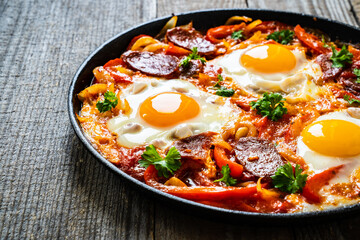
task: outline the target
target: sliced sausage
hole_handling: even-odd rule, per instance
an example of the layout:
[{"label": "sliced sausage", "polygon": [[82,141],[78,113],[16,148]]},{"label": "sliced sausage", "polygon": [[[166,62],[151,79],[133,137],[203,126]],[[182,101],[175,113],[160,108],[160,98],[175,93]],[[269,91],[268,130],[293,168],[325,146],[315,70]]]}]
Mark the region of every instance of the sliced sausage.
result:
[{"label": "sliced sausage", "polygon": [[202,163],[206,161],[206,160],[209,156],[209,151],[212,144],[213,137],[215,133],[211,132],[206,132],[200,134],[191,136],[180,140],[176,141],[173,145],[179,152],[183,160],[184,159],[189,159],[197,161]]},{"label": "sliced sausage", "polygon": [[316,62],[320,65],[321,68],[323,73],[322,78],[323,82],[326,82],[330,80],[334,80],[339,76],[342,71],[342,68],[333,68],[332,65],[333,64],[331,60],[330,61],[331,54],[321,54],[316,58]]},{"label": "sliced sausage", "polygon": [[175,73],[178,68],[179,63],[179,59],[174,56],[162,54],[157,54],[150,52],[127,51],[122,56],[123,61],[131,68],[139,71],[143,73],[155,76],[164,77],[170,77]]},{"label": "sliced sausage", "polygon": [[201,72],[203,72],[204,66],[200,60],[191,60],[189,63],[189,65],[185,67],[184,66],[180,66],[179,70],[182,76],[185,77],[191,77],[200,73]]},{"label": "sliced sausage", "polygon": [[338,79],[338,83],[344,87],[344,89],[353,94],[357,96],[360,96],[360,83],[357,83],[357,76],[353,73],[353,69],[358,68],[359,68],[360,62],[360,61],[356,61],[358,62],[354,62],[351,68],[343,71],[340,75]]},{"label": "sliced sausage", "polygon": [[284,160],[281,157],[277,151],[274,144],[268,141],[269,140],[259,139],[255,137],[245,137],[239,139],[234,148],[235,152],[236,161],[243,165],[245,171],[252,175],[256,177],[269,177],[273,175],[277,170],[280,166],[285,164]]},{"label": "sliced sausage", "polygon": [[206,40],[204,36],[200,33],[194,29],[187,29],[179,27],[175,27],[175,28],[168,30],[166,36],[167,40],[180,47],[190,50],[196,46],[199,53],[200,54],[205,55],[209,55],[214,53],[215,51],[215,47],[210,41]]},{"label": "sliced sausage", "polygon": [[360,84],[358,83],[356,83],[356,79],[348,79],[341,77],[340,77],[338,82],[344,87],[344,89],[353,94],[356,96],[360,96]]}]

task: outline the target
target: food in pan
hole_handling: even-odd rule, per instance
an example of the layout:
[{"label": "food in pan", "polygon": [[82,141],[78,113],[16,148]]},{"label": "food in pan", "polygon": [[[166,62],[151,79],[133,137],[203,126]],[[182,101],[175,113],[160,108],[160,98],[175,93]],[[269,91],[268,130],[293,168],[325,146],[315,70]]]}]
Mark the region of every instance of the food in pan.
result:
[{"label": "food in pan", "polygon": [[121,56],[93,69],[94,77],[92,84],[77,95],[83,103],[78,119],[86,135],[93,145],[105,158],[129,175],[161,191],[200,203],[222,208],[252,212],[277,213],[308,212],[334,208],[359,203],[360,177],[360,50],[354,43],[332,42],[325,34],[318,31],[275,21],[253,20],[247,17],[234,16],[223,25],[201,31],[194,28],[192,23],[177,27],[177,17],[173,16],[157,36],[136,35]]}]

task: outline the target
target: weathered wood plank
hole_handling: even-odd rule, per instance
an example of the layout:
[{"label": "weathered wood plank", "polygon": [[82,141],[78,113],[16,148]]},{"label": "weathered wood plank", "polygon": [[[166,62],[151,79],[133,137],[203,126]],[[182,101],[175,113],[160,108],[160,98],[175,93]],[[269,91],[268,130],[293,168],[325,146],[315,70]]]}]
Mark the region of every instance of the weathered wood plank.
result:
[{"label": "weathered wood plank", "polygon": [[157,17],[168,15],[173,13],[175,14],[183,12],[199,10],[207,9],[224,8],[247,8],[246,0],[202,0],[190,1],[176,0],[172,1],[162,0],[157,0]]},{"label": "weathered wood plank", "polygon": [[274,1],[268,0],[259,0],[257,1],[248,1],[248,7],[253,8],[258,8],[273,9],[289,11],[294,12],[299,12],[316,15],[328,18],[353,25],[358,27],[358,23],[352,12],[352,8],[351,3],[347,0],[342,1],[336,0],[309,0],[303,1],[289,0],[280,0],[276,1],[276,7]]},{"label": "weathered wood plank", "polygon": [[63,238],[147,239],[152,239],[153,213],[153,203],[126,185],[117,177],[108,171],[91,156],[75,137],[67,116],[66,102],[69,83],[78,66],[92,50],[110,37],[131,26],[151,19],[156,16],[156,2],[152,0],[134,1],[64,1],[1,1],[0,12],[0,41],[0,75],[2,86],[2,93],[0,97],[0,160],[0,239],[46,239]]},{"label": "weathered wood plank", "polygon": [[356,19],[358,23],[359,26],[360,24],[360,0],[350,0],[350,1],[352,7],[351,9],[353,13],[356,17]]}]

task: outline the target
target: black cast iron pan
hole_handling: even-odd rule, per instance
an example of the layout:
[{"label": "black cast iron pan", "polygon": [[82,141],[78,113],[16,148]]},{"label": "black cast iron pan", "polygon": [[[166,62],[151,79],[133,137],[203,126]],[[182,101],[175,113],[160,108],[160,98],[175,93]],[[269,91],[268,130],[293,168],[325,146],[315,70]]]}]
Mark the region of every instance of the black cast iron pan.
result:
[{"label": "black cast iron pan", "polygon": [[[93,76],[92,71],[95,67],[103,65],[110,60],[119,57],[125,50],[132,38],[140,34],[146,34],[154,37],[162,28],[171,16],[163,17],[132,28],[115,36],[96,49],[82,64],[77,71],[71,83],[68,98],[68,109],[71,122],[76,134],[89,151],[102,163],[116,174],[120,176],[133,186],[156,198],[161,200],[174,208],[179,208],[189,214],[193,214],[203,216],[214,219],[218,221],[227,221],[239,223],[239,221],[248,222],[265,222],[268,224],[274,224],[305,223],[317,221],[322,221],[347,216],[360,212],[360,202],[359,204],[323,211],[301,213],[281,214],[274,214],[254,213],[230,210],[204,205],[167,194],[153,188],[131,177],[114,166],[99,153],[94,148],[85,136],[75,115],[81,108],[81,102],[77,99],[77,94],[91,83]],[[308,27],[321,30],[330,36],[333,41],[337,39],[345,42],[360,43],[360,29],[343,23],[309,15],[298,13],[292,13],[280,11],[255,9],[216,9],[178,14],[178,25],[182,25],[193,21],[194,27],[199,30],[205,30],[212,27],[223,25],[228,18],[235,15],[243,16],[244,15],[254,19],[269,20],[277,20],[288,24],[295,25],[299,24],[303,27]]]}]

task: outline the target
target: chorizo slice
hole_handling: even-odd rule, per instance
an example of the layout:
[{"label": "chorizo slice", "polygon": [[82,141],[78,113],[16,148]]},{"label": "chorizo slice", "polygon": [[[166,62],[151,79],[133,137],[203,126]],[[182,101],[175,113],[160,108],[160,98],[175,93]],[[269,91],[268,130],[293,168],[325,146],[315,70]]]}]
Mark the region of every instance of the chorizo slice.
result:
[{"label": "chorizo slice", "polygon": [[320,66],[322,70],[323,74],[321,78],[322,78],[323,82],[327,82],[331,80],[334,80],[339,76],[343,69],[341,68],[333,68],[332,65],[333,64],[331,60],[330,61],[331,54],[320,54],[315,60]]},{"label": "chorizo slice", "polygon": [[358,69],[360,65],[360,61],[355,61],[357,62],[354,62],[351,68],[343,71],[340,75],[337,82],[344,87],[345,90],[355,95],[356,96],[360,96],[360,83],[357,82],[357,76],[353,73],[353,69]]},{"label": "chorizo slice", "polygon": [[345,78],[341,77],[340,76],[338,83],[343,86],[345,90],[355,95],[356,96],[360,96],[360,83],[358,83],[356,82],[356,78],[350,79]]},{"label": "chorizo slice", "polygon": [[182,159],[190,159],[202,163],[206,161],[206,160],[209,156],[209,151],[212,145],[214,133],[212,132],[207,132],[191,136],[174,142],[173,146],[178,150],[180,154]]},{"label": "chorizo slice", "polygon": [[236,160],[238,162],[244,167],[244,171],[256,177],[269,177],[275,174],[275,173],[279,167],[285,164],[284,160],[282,159],[280,155],[277,151],[274,144],[267,140],[254,137],[245,137],[239,139],[234,148]]},{"label": "chorizo slice", "polygon": [[190,50],[196,46],[199,53],[199,54],[204,55],[210,55],[214,53],[215,51],[215,45],[213,45],[210,41],[206,40],[204,36],[193,28],[189,29],[187,29],[179,27],[175,27],[175,28],[168,30],[166,36],[167,40],[172,43],[180,47]]},{"label": "chorizo slice", "polygon": [[122,56],[122,60],[131,68],[140,72],[154,76],[163,77],[169,77],[173,75],[177,71],[179,63],[179,59],[177,57],[169,55],[152,53],[153,52],[126,51]]}]

